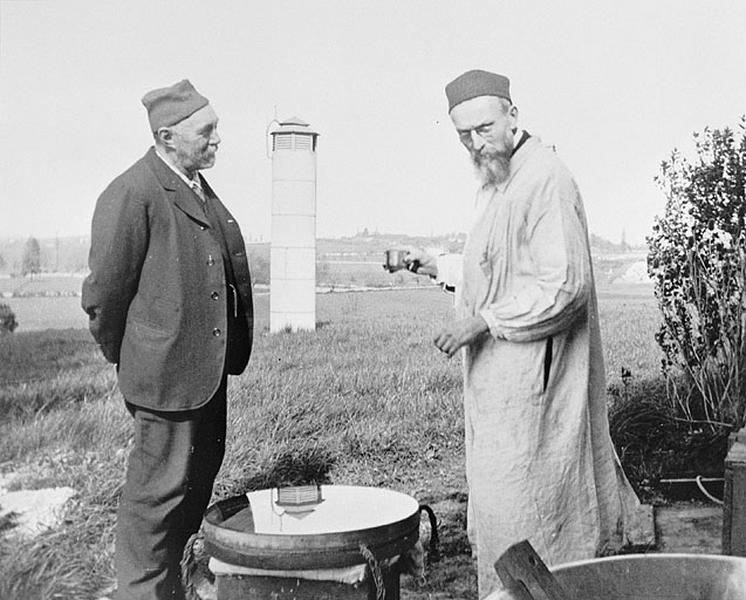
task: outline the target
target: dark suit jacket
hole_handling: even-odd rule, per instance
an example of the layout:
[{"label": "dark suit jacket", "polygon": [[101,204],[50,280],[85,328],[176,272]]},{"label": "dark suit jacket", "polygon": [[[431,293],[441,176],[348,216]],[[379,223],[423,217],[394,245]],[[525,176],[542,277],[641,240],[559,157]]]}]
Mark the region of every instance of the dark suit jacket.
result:
[{"label": "dark suit jacket", "polygon": [[251,351],[253,316],[250,276],[243,239],[237,222],[207,186],[216,217],[221,220],[240,301],[241,314],[230,322],[232,344],[228,343],[229,319],[223,253],[197,196],[150,148],[146,155],[111,183],[98,199],[93,219],[89,261],[90,273],[83,284],[82,307],[89,314],[91,331],[108,361],[118,365],[119,385],[125,399],[135,405],[158,410],[173,411],[198,408],[209,400],[218,387],[225,372],[236,375],[245,369]]}]

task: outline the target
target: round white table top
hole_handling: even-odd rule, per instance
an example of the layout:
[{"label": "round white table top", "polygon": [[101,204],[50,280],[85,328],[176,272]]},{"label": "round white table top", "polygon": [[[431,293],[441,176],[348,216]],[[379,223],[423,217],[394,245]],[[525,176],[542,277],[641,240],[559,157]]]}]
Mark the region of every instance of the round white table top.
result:
[{"label": "round white table top", "polygon": [[384,526],[404,520],[418,512],[419,504],[415,499],[405,494],[388,489],[368,487],[339,485],[324,485],[320,486],[303,486],[292,488],[275,488],[249,492],[247,496],[249,505],[219,524],[226,528],[249,533],[265,535],[314,535],[355,531]]}]

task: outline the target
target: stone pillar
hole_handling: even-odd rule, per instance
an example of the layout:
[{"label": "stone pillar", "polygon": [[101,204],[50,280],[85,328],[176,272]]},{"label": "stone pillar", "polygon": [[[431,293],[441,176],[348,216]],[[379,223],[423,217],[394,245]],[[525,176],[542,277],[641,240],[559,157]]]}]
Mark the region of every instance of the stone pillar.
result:
[{"label": "stone pillar", "polygon": [[310,128],[309,124],[297,118],[282,121],[272,132],[272,205],[270,263],[270,332],[308,330],[315,330],[316,246],[316,147],[319,134]]}]

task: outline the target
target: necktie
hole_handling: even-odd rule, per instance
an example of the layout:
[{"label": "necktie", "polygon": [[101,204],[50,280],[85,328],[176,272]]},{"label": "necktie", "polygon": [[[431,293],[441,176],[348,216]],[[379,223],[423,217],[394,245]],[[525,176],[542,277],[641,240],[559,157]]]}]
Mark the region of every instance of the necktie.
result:
[{"label": "necktie", "polygon": [[193,180],[190,184],[191,188],[200,199],[204,207],[206,201],[206,196],[203,190],[198,182]]}]

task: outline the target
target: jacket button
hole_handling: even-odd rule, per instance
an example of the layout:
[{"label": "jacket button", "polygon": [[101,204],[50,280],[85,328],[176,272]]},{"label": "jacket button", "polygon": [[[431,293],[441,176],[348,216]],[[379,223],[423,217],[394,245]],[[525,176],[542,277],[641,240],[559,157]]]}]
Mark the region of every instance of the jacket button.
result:
[{"label": "jacket button", "polygon": [[210,297],[214,300],[216,300],[219,298],[219,294],[217,291],[213,291],[215,292],[212,292]]},{"label": "jacket button", "polygon": [[210,255],[208,256],[207,265],[209,266],[213,266],[215,263],[215,261],[212,255]]},{"label": "jacket button", "polygon": [[213,336],[218,337],[220,337],[222,333],[221,329],[217,328],[214,328],[212,332]]}]

